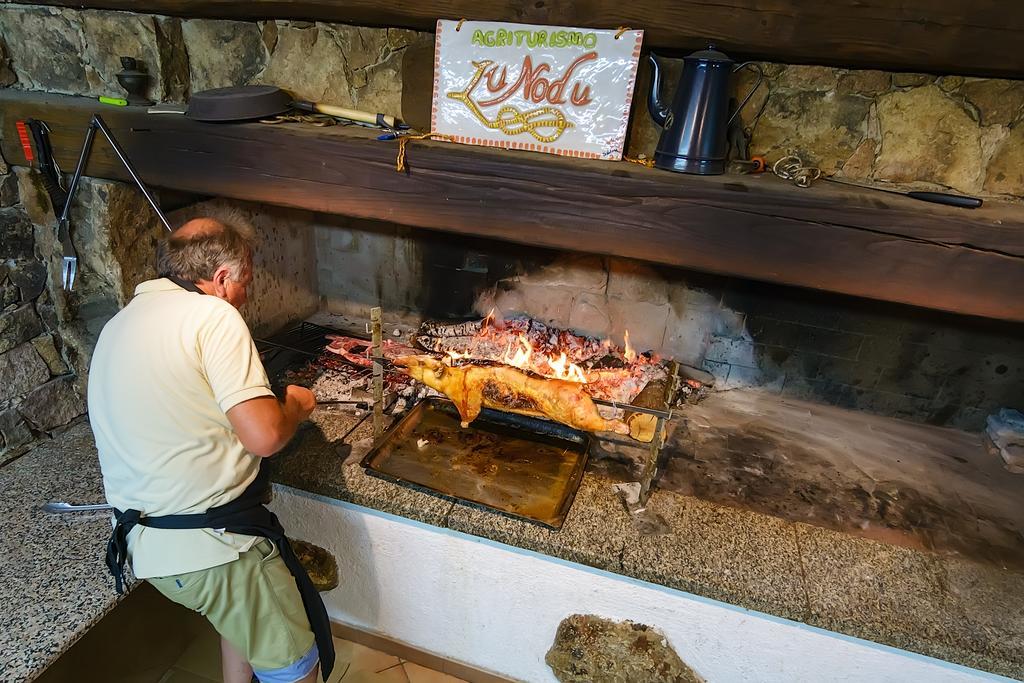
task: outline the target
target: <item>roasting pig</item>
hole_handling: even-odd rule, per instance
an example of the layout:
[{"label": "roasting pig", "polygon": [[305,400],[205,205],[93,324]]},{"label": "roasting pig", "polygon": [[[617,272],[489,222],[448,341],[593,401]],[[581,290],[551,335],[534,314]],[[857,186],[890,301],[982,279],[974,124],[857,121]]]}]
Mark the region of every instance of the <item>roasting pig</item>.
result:
[{"label": "roasting pig", "polygon": [[394,364],[405,369],[410,376],[449,397],[456,404],[464,428],[477,417],[483,406],[508,412],[547,418],[581,430],[593,432],[608,431],[628,435],[630,427],[618,420],[607,420],[601,416],[591,398],[580,384],[563,380],[537,377],[510,366],[467,364],[452,366],[428,354],[394,358]]}]

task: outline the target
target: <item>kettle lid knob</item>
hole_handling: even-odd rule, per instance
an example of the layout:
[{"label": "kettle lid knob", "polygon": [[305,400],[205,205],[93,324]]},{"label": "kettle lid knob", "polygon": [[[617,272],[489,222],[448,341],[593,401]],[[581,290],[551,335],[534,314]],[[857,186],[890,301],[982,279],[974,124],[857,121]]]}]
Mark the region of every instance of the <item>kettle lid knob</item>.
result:
[{"label": "kettle lid knob", "polygon": [[684,59],[691,59],[715,62],[726,62],[731,63],[734,61],[724,53],[718,50],[716,44],[709,43],[707,48],[690,54]]}]

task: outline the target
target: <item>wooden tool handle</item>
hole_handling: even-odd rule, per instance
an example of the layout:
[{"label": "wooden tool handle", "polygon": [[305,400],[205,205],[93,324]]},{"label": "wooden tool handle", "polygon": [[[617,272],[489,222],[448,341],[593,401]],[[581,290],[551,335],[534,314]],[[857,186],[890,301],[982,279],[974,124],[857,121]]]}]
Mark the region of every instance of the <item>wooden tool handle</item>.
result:
[{"label": "wooden tool handle", "polygon": [[308,108],[319,113],[373,125],[379,125],[394,128],[396,124],[396,120],[394,116],[372,113],[328,104],[312,103],[303,103],[295,102],[297,108],[305,109]]}]

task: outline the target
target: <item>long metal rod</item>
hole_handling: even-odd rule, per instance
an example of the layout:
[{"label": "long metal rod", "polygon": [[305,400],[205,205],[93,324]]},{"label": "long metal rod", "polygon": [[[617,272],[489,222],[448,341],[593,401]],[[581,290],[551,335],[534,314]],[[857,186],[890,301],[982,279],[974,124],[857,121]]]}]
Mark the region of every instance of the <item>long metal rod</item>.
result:
[{"label": "long metal rod", "polygon": [[383,358],[382,337],[382,307],[372,307],[370,313],[372,328],[372,356],[373,360],[372,387],[374,404],[373,409],[373,434],[375,443],[383,433],[383,367],[382,362]]},{"label": "long metal rod", "polygon": [[174,230],[145,184],[103,120],[100,115],[96,114],[92,118],[90,125],[98,128],[103,134],[119,159],[125,167],[133,180],[168,231]]},{"label": "long metal rod", "polygon": [[258,345],[262,344],[276,348],[314,357],[319,356],[319,353],[300,349],[290,346],[265,339],[255,338],[252,340]]},{"label": "long metal rod", "polygon": [[70,209],[80,180],[89,157],[95,136],[96,128],[93,121],[91,121],[87,130],[81,151],[79,159],[76,165],[72,179],[68,189],[64,205],[61,209],[59,220],[61,225],[66,225],[69,219]]},{"label": "long metal rod", "polygon": [[632,412],[637,412],[651,415],[663,419],[668,419],[673,415],[671,410],[666,411],[638,406],[630,404],[615,402],[592,397],[592,401],[596,404]]}]

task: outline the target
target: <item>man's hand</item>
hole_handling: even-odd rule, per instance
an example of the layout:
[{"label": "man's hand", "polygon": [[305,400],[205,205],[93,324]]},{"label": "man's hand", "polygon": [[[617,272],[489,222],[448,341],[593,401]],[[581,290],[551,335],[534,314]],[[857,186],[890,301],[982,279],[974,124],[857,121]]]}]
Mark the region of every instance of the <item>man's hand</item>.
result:
[{"label": "man's hand", "polygon": [[269,396],[256,398],[240,403],[228,410],[227,416],[240,440],[247,450],[257,456],[268,457],[276,453],[284,447],[293,436],[299,424],[309,416],[315,407],[316,403],[313,393],[308,389],[294,385],[287,385],[283,402]]},{"label": "man's hand", "polygon": [[290,405],[294,405],[296,410],[300,413],[299,421],[305,420],[312,412],[316,405],[316,400],[312,391],[304,387],[296,385],[287,385],[285,389],[285,395],[283,403],[286,409]]}]

